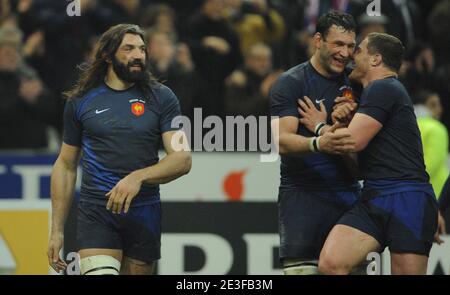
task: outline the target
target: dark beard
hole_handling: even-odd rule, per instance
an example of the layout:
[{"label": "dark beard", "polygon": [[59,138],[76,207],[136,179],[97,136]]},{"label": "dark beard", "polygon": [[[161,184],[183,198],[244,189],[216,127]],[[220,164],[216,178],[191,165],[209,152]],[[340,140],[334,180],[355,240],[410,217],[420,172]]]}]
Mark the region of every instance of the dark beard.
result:
[{"label": "dark beard", "polygon": [[[120,62],[114,57],[113,56],[112,63],[113,69],[117,76],[122,80],[129,83],[135,83],[143,81],[146,79],[146,65],[145,65],[139,60],[131,61],[126,65]],[[137,65],[141,66],[141,70],[139,71],[131,71],[130,68],[135,65]]]}]

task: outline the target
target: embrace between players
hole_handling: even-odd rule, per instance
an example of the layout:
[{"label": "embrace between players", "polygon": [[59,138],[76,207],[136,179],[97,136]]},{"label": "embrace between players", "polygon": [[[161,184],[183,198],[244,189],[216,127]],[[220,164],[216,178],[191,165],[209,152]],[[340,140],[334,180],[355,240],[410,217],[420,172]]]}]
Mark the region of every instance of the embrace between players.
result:
[{"label": "embrace between players", "polygon": [[[357,46],[355,39],[355,23],[351,15],[335,11],[322,16],[318,21],[317,31],[313,38],[316,51],[310,60],[283,73],[271,91],[271,115],[280,117],[275,122],[279,127],[278,141],[281,158],[281,177],[278,200],[279,210],[280,255],[285,274],[363,274],[366,270],[362,264],[370,252],[381,252],[388,246],[391,254],[391,274],[426,274],[428,257],[435,235],[438,242],[438,205],[424,165],[422,144],[411,100],[403,85],[397,79],[404,52],[404,48],[400,40],[388,34],[371,33]],[[363,86],[362,93],[357,95],[352,86],[354,81]],[[346,66],[352,58],[356,65],[348,76]],[[444,225],[440,223],[439,231],[445,230]],[[362,189],[356,180],[363,180]]]},{"label": "embrace between players", "polygon": [[[421,141],[410,97],[397,78],[404,51],[402,43],[392,35],[372,33],[356,47],[354,19],[349,15],[339,12],[330,12],[319,19],[314,41],[316,51],[310,60],[283,73],[272,88],[270,98],[270,114],[279,117],[273,123],[279,126],[278,139],[281,158],[281,178],[278,197],[279,213],[280,255],[285,274],[341,274],[358,273],[358,266],[365,261],[368,253],[390,249],[392,274],[426,274],[429,251],[438,228],[438,211],[435,197],[425,170]],[[144,33],[135,25],[122,24],[112,27],[100,39],[95,61],[83,70],[80,80],[69,93],[64,115],[64,142],[53,170],[51,182],[52,208],[52,226],[48,252],[49,264],[57,271],[64,270],[67,265],[59,255],[63,241],[63,230],[73,196],[78,162],[83,156],[83,174],[77,221],[77,236],[82,274],[152,274],[155,262],[160,258],[161,218],[159,184],[167,183],[189,172],[191,165],[191,158],[186,140],[171,123],[181,113],[178,100],[170,89],[155,81],[147,69],[148,63]],[[168,154],[159,162],[158,151],[161,144]],[[363,85],[362,94],[353,89],[351,80]],[[349,77],[346,65],[353,58],[355,66]],[[180,151],[173,148],[173,140],[186,147]],[[363,188],[359,185],[358,179],[363,180]]]}]

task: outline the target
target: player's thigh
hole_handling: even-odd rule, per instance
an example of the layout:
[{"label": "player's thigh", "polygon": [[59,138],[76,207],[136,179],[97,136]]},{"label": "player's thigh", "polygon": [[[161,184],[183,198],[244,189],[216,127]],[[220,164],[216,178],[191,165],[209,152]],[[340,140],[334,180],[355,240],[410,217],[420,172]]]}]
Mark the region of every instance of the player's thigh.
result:
[{"label": "player's thigh", "polygon": [[390,209],[391,213],[391,217],[387,227],[387,233],[390,243],[388,244],[391,254],[391,268],[392,274],[426,274],[429,253],[433,243],[435,233],[437,229],[437,204],[434,197],[424,192],[416,191],[404,192],[390,196],[392,205]]},{"label": "player's thigh", "polygon": [[411,253],[391,253],[391,273],[394,275],[425,275],[427,271],[428,257],[429,256]]},{"label": "player's thigh", "polygon": [[121,216],[120,223],[120,231],[123,242],[123,256],[149,265],[161,258],[161,205],[159,202],[153,204],[131,207],[127,214]]},{"label": "player's thigh", "polygon": [[78,209],[77,226],[77,242],[79,250],[81,271],[82,274],[118,274],[120,270],[120,263],[122,259],[122,243],[120,235],[118,231],[116,218],[110,212],[106,210],[105,206],[80,201]]},{"label": "player's thigh", "polygon": [[311,260],[318,259],[322,247],[329,232],[343,214],[349,209],[350,205],[339,199],[339,193],[325,192],[309,192],[293,189],[280,190],[278,203],[280,244],[280,256],[281,260]]},{"label": "player's thigh", "polygon": [[[410,192],[403,192],[390,195],[386,198],[390,198],[388,210],[391,212],[389,221],[386,228],[389,249],[391,253],[406,253],[417,254],[423,256],[428,256],[433,243],[435,233],[437,229],[437,221],[438,211],[437,204],[434,197],[424,192],[416,191]],[[378,206],[384,204],[380,200]]]},{"label": "player's thigh", "polygon": [[90,249],[111,249],[122,250],[122,241],[119,230],[117,219],[117,217],[107,210],[105,206],[89,203],[81,200],[78,207],[77,226],[77,244],[79,250]]},{"label": "player's thigh", "polygon": [[149,263],[128,257],[124,256],[122,260],[122,263],[120,273],[122,275],[150,275],[154,274],[155,262],[151,262]]},{"label": "player's thigh", "polygon": [[331,231],[322,249],[319,260],[319,270],[326,274],[348,274],[355,267],[365,261],[368,253],[378,251],[380,248],[380,244],[375,238],[368,234],[355,228],[348,226],[349,225],[337,224]]}]

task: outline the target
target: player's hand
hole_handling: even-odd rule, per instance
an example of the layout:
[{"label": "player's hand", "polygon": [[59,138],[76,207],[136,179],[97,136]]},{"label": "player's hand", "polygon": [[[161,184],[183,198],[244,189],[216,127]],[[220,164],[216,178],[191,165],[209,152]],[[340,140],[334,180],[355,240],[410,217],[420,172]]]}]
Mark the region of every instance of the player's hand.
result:
[{"label": "player's hand", "polygon": [[350,98],[343,96],[339,96],[341,97],[337,97],[334,102],[335,103],[333,107],[333,109],[334,109],[339,106],[346,103],[354,103],[356,104],[354,100]]},{"label": "player's hand", "polygon": [[63,243],[63,234],[59,232],[55,232],[55,233],[52,232],[50,237],[49,244],[48,252],[47,252],[49,264],[56,272],[60,272],[61,270],[65,270],[67,266],[66,262],[59,256],[59,253],[62,247]]},{"label": "player's hand", "polygon": [[446,233],[446,228],[445,221],[439,210],[438,215],[438,228],[435,234],[434,238],[434,242],[435,242],[439,245],[443,244],[444,242],[440,237],[440,235],[445,235]]},{"label": "player's hand", "polygon": [[353,117],[355,112],[357,108],[357,104],[352,100],[344,97],[338,97],[335,101],[335,106],[334,104],[332,115],[331,113],[332,122],[334,123],[338,122],[345,125],[348,125]]},{"label": "player's hand", "polygon": [[106,208],[116,214],[120,214],[122,212],[127,213],[129,209],[132,199],[137,195],[141,188],[142,182],[136,173],[132,173],[127,176],[118,182],[113,189],[105,195],[109,198],[108,200]]},{"label": "player's hand", "polygon": [[310,131],[314,133],[317,125],[321,122],[327,122],[327,114],[326,109],[323,103],[324,102],[320,102],[320,109],[319,111],[309,97],[305,96],[304,95],[303,99],[298,99],[298,106],[299,104],[298,110],[301,116],[300,122]]},{"label": "player's hand", "polygon": [[337,129],[341,127],[339,123],[335,123],[334,125],[321,136],[319,141],[320,151],[325,153],[334,154],[340,155],[348,153],[355,152],[356,147],[356,143],[347,129],[345,128]]}]

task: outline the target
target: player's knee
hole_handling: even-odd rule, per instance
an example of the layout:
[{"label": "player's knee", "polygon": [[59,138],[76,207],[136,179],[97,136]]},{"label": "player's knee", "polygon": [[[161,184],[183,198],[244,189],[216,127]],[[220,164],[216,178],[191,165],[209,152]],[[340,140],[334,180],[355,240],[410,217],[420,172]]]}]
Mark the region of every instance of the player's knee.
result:
[{"label": "player's knee", "polygon": [[319,261],[318,268],[320,274],[327,275],[346,275],[350,273],[350,267],[341,261],[338,260],[333,257],[327,256],[321,256]]},{"label": "player's knee", "polygon": [[317,260],[312,260],[308,261],[304,260],[289,260],[287,261],[283,261],[283,273],[286,275],[318,275],[319,273],[317,264]]},{"label": "player's knee", "polygon": [[95,255],[93,256],[85,257],[80,260],[80,269],[82,275],[119,275],[119,272],[121,264],[118,260],[111,256],[107,255]]},{"label": "player's knee", "polygon": [[154,271],[155,262],[150,262],[150,263],[135,259],[128,257],[124,257],[122,261],[122,267],[120,273],[120,274],[127,275],[151,275],[155,272]]},{"label": "player's knee", "polygon": [[354,267],[353,268],[350,272],[349,274],[352,275],[366,275],[370,274],[368,272],[369,262],[366,261]]},{"label": "player's knee", "polygon": [[409,258],[411,259],[406,261],[402,259],[394,259],[398,257],[392,257],[391,255],[391,270],[393,275],[425,275],[427,272],[427,265],[428,259],[424,260],[425,261],[416,260],[413,258]]}]

